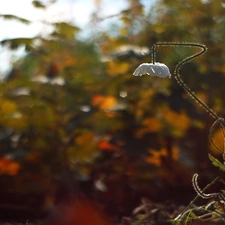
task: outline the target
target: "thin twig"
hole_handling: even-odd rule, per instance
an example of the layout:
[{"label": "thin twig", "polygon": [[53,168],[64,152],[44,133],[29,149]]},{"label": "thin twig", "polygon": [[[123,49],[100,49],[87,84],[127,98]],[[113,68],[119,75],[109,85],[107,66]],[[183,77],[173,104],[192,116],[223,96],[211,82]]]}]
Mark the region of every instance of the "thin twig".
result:
[{"label": "thin twig", "polygon": [[[197,195],[196,196],[189,204],[183,211],[182,213],[175,218],[175,220],[179,220],[182,219],[183,215],[186,214],[186,211],[193,206],[195,201],[201,196]],[[211,186],[216,183],[216,182],[219,178],[220,177],[216,177],[216,178],[203,188],[202,191],[205,191],[206,190]]]},{"label": "thin twig", "polygon": [[[156,55],[156,50],[155,50],[157,46],[167,47],[168,46],[175,47],[173,46],[188,47],[196,47],[201,49],[201,51],[188,57],[187,57],[178,63],[175,68],[174,73],[175,78],[180,86],[193,98],[196,102],[204,108],[206,112],[207,112],[214,118],[218,120],[221,118],[207,105],[195,95],[185,83],[180,76],[179,72],[182,66],[187,63],[187,62],[204,54],[207,50],[206,46],[198,43],[186,43],[166,42],[159,42],[155,44],[154,44],[152,48],[152,60],[153,64],[155,63]],[[225,125],[225,122],[224,121],[220,121],[224,124],[222,125]]]}]

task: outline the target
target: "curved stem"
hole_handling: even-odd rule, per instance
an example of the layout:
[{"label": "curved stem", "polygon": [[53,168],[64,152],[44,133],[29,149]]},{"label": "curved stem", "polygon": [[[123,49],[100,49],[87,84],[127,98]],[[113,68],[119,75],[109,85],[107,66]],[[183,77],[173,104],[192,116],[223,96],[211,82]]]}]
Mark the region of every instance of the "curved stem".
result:
[{"label": "curved stem", "polygon": [[151,49],[151,53],[152,63],[155,64],[156,54],[156,49],[155,49],[157,44],[154,44],[152,48]]},{"label": "curved stem", "polygon": [[[187,210],[188,210],[193,206],[196,201],[200,196],[197,194],[196,196],[183,211],[183,212],[176,217],[175,220],[181,220],[184,215],[186,214]],[[215,179],[205,186],[202,190],[202,192],[206,191],[209,187],[216,183],[218,179],[219,180],[221,178],[217,177]]]},{"label": "curved stem", "polygon": [[214,118],[218,120],[221,118],[207,105],[196,96],[184,82],[180,76],[179,72],[182,66],[189,61],[205,53],[207,50],[206,46],[201,44],[195,43],[182,43],[164,42],[160,42],[155,44],[154,43],[152,50],[152,58],[153,64],[155,61],[155,48],[158,46],[170,46],[193,47],[201,48],[201,51],[188,57],[187,57],[178,63],[175,68],[174,73],[175,78],[180,86],[198,103],[199,104]]},{"label": "curved stem", "polygon": [[[219,152],[223,154],[223,157],[225,153],[225,149],[222,150],[217,146],[213,140],[213,137],[212,136],[215,129],[215,126],[219,123],[221,126],[222,131],[223,135],[224,139],[225,138],[224,127],[224,122],[225,122],[223,118],[220,118],[216,120],[211,127],[209,133],[209,139],[212,144]],[[225,148],[225,143],[224,146]]]}]

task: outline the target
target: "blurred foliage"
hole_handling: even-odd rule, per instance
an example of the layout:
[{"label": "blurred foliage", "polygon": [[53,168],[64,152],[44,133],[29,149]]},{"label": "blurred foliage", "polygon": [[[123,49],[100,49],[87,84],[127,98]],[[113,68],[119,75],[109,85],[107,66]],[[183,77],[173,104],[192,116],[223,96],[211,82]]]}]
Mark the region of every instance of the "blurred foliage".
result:
[{"label": "blurred foliage", "polygon": [[21,22],[25,24],[30,24],[30,21],[26,19],[13,15],[9,14],[0,14],[0,17],[6,20],[15,20]]},{"label": "blurred foliage", "polygon": [[[204,171],[206,179],[214,174],[208,158],[208,151],[215,153],[207,138],[209,129],[213,121],[182,89],[173,79],[162,79],[146,76],[139,78],[131,76],[133,72],[140,63],[151,61],[150,50],[153,44],[159,41],[180,42],[199,42],[208,46],[208,53],[182,68],[181,75],[190,88],[219,114],[223,115],[224,107],[225,55],[225,47],[223,39],[225,16],[224,0],[211,1],[191,0],[158,0],[147,12],[140,0],[126,0],[127,7],[118,14],[111,16],[117,18],[116,26],[110,23],[111,17],[101,18],[101,1],[95,1],[97,9],[93,26],[96,31],[88,40],[79,38],[80,27],[64,22],[52,23],[53,31],[48,37],[20,38],[2,40],[1,44],[13,49],[24,46],[28,54],[14,63],[10,72],[0,85],[0,148],[0,179],[2,190],[14,193],[42,193],[45,199],[41,206],[52,205],[48,201],[50,193],[57,197],[60,186],[75,187],[78,193],[83,192],[103,206],[108,212],[120,215],[129,212],[132,208],[143,196],[158,200],[173,199],[179,201],[188,201],[185,187],[191,188],[190,182],[193,171]],[[162,47],[157,50],[157,61],[164,63],[173,71],[176,64],[185,57],[193,54],[194,50],[187,48]],[[107,19],[109,25],[105,30],[98,30],[98,25]],[[40,1],[33,1],[34,6],[40,8],[47,7]],[[7,19],[17,19],[22,22],[26,21],[11,15],[0,15]],[[220,140],[215,132],[215,141],[219,145]],[[186,195],[180,200],[182,191]]]}]

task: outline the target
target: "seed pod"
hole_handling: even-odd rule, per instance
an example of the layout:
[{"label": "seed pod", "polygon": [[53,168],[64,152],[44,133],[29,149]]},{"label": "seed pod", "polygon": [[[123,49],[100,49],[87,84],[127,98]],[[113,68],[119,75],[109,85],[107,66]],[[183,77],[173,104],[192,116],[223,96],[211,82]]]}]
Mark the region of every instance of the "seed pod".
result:
[{"label": "seed pod", "polygon": [[157,63],[144,63],[140,65],[136,69],[133,74],[135,76],[141,76],[145,74],[159,77],[164,78],[168,76],[170,79],[171,75],[169,69],[165,64],[156,62]]}]

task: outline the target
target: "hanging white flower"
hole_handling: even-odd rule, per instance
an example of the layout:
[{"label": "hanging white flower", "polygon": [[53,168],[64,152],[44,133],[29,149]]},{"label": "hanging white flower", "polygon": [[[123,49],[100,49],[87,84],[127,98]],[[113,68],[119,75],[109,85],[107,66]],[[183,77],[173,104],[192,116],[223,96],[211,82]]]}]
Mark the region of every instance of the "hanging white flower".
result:
[{"label": "hanging white flower", "polygon": [[169,69],[165,64],[156,62],[157,63],[144,63],[140,65],[136,69],[133,74],[135,76],[141,76],[145,74],[146,74],[159,77],[164,78],[168,76],[170,79],[171,75]]}]

